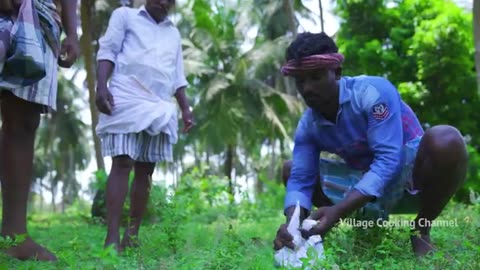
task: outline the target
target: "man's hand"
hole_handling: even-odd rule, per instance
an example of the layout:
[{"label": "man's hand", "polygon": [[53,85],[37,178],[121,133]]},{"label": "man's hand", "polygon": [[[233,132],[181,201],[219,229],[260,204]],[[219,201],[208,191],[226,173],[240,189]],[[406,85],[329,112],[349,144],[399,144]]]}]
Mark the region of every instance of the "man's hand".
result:
[{"label": "man's hand", "polygon": [[276,237],[273,243],[274,245],[274,250],[279,250],[284,247],[287,247],[291,249],[294,249],[293,238],[287,230],[287,224],[282,224],[278,230],[276,236]]},{"label": "man's hand", "polygon": [[193,115],[189,108],[188,108],[182,111],[182,118],[184,125],[183,132],[187,133],[188,132],[189,132],[194,125]]},{"label": "man's hand", "polygon": [[113,106],[114,106],[114,102],[112,94],[110,92],[107,87],[100,87],[102,88],[97,88],[96,95],[96,100],[95,100],[98,110],[103,113],[109,115],[111,115]]},{"label": "man's hand", "polygon": [[66,68],[67,68],[71,67],[78,57],[80,53],[78,41],[78,38],[74,35],[68,35],[63,41],[61,47],[60,55],[58,61],[59,66]]},{"label": "man's hand", "polygon": [[[276,237],[273,243],[274,243],[274,250],[278,250],[284,247],[288,247],[288,248],[292,249],[296,248],[294,246],[293,239],[292,235],[288,232],[287,227],[292,217],[296,207],[294,206],[289,206],[285,211],[286,220],[286,224],[282,224],[278,230],[277,233]],[[300,214],[299,218],[302,222],[306,216],[307,210],[302,207],[300,207]]]},{"label": "man's hand", "polygon": [[360,192],[355,189],[348,193],[345,199],[336,205],[326,207],[322,207],[313,212],[310,216],[311,219],[318,220],[318,224],[309,231],[301,230],[302,235],[305,239],[312,235],[320,235],[323,237],[340,219],[348,215],[354,211],[362,207],[374,198],[373,196],[368,196],[364,195]]},{"label": "man's hand", "polygon": [[321,235],[322,237],[339,221],[342,216],[341,211],[335,206],[330,206],[326,207],[322,207],[313,212],[310,216],[311,219],[319,221],[316,225],[308,231],[300,229],[302,236],[306,239],[313,235]]}]

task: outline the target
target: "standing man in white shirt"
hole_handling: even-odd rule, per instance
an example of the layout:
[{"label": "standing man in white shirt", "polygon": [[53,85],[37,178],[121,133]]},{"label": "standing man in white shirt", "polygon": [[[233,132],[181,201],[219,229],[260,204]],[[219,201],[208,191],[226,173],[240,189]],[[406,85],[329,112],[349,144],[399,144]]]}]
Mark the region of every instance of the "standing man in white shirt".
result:
[{"label": "standing man in white shirt", "polygon": [[[181,38],[178,30],[167,17],[169,11],[175,4],[175,0],[147,0],[146,5],[136,9],[125,7],[118,8],[112,13],[106,33],[100,40],[100,48],[98,54],[97,89],[96,104],[101,113],[97,129],[97,133],[101,139],[103,156],[112,156],[112,165],[106,188],[107,219],[108,229],[104,247],[112,245],[120,251],[127,247],[136,247],[139,228],[148,200],[151,176],[158,161],[172,161],[172,146],[177,140],[177,109],[171,98],[174,96],[180,108],[184,125],[183,132],[188,132],[193,126],[193,118],[185,93],[187,82],[184,75]],[[128,190],[129,174],[133,168],[135,175],[132,185],[131,196],[130,219],[123,238],[120,243],[120,232],[121,214]],[[106,84],[110,77],[109,87]]]}]

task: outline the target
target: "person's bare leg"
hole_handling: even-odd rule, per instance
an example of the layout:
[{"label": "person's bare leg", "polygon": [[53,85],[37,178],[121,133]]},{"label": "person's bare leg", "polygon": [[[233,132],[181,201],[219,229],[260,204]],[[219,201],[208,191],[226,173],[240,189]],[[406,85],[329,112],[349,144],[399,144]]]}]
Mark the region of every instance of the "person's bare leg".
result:
[{"label": "person's bare leg", "polygon": [[1,236],[15,239],[18,235],[25,235],[27,239],[17,245],[6,250],[4,252],[13,257],[23,260],[31,259],[44,260],[56,260],[55,255],[43,247],[36,243],[28,236],[26,219],[27,211],[27,201],[32,177],[34,144],[35,135],[40,119],[40,113],[39,106],[16,97],[9,92],[4,92],[1,101],[2,123],[2,127],[0,139],[0,173],[2,192],[2,200],[3,204]]},{"label": "person's bare leg", "polygon": [[151,183],[151,177],[153,173],[155,167],[155,163],[137,162],[135,164],[135,176],[134,180],[132,184],[131,195],[131,201],[130,218],[128,226],[125,231],[121,246],[123,248],[130,247],[134,247],[138,246],[138,235],[144,212],[145,212],[148,201],[150,191]]},{"label": "person's bare leg", "polygon": [[423,256],[435,250],[435,247],[431,244],[430,237],[431,226],[422,226],[437,218],[451,198],[464,182],[466,176],[468,157],[464,141],[459,131],[451,126],[442,125],[433,127],[426,132],[421,141],[413,170],[413,176],[415,187],[420,190],[420,205],[418,214],[415,220],[417,235],[411,235],[411,241],[413,252],[418,256]]},{"label": "person's bare leg", "polygon": [[287,186],[288,181],[291,173],[292,161],[293,160],[288,160],[284,162],[282,168],[282,179],[284,186]]},{"label": "person's bare leg", "polygon": [[107,247],[114,244],[115,249],[120,250],[120,230],[122,213],[123,207],[128,190],[128,186],[129,174],[134,164],[134,160],[127,156],[123,155],[121,156],[112,157],[112,165],[110,174],[107,182],[106,195],[107,217],[107,233],[104,246]]}]

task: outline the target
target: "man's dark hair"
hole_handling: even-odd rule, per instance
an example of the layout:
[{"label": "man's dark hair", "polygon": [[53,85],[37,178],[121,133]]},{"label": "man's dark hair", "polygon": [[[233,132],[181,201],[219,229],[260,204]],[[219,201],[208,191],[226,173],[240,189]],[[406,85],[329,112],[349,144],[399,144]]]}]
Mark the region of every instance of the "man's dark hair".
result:
[{"label": "man's dark hair", "polygon": [[321,33],[314,33],[306,32],[298,35],[296,39],[291,43],[287,49],[286,56],[286,60],[288,61],[293,59],[298,60],[304,57],[319,54],[334,53],[338,53],[338,48],[332,38],[323,32]]}]

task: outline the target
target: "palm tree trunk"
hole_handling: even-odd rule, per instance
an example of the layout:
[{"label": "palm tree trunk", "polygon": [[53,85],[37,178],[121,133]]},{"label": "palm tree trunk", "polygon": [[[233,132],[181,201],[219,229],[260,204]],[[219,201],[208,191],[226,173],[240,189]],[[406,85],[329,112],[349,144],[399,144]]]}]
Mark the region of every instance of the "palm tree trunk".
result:
[{"label": "palm tree trunk", "polygon": [[248,154],[250,154],[246,151],[245,150],[244,158],[245,174],[245,182],[247,198],[250,199],[250,193],[249,195],[250,190],[249,183],[249,166],[248,168],[249,162],[249,158]]},{"label": "palm tree trunk", "polygon": [[232,178],[232,172],[233,168],[234,156],[235,147],[232,143],[227,146],[224,168],[224,173],[227,177],[229,180],[229,184],[228,189],[229,187],[229,192],[232,196],[233,197],[234,196],[234,192]]},{"label": "palm tree trunk", "polygon": [[321,31],[324,32],[324,24],[323,13],[323,9],[322,0],[319,0],[319,12],[321,28]]},{"label": "palm tree trunk", "polygon": [[40,200],[39,204],[40,210],[40,212],[42,212],[44,207],[44,203],[43,188],[43,179],[44,178],[40,177],[39,182],[39,186],[40,186],[39,190]]},{"label": "palm tree trunk", "polygon": [[208,147],[207,146],[206,153],[206,164],[209,165],[210,163],[210,152]]},{"label": "palm tree trunk", "polygon": [[293,5],[292,0],[284,0],[283,4],[287,14],[289,26],[294,38],[296,37],[298,32],[297,29],[297,21],[296,19]]},{"label": "palm tree trunk", "polygon": [[50,179],[51,183],[50,186],[51,198],[51,202],[52,212],[56,212],[55,199],[56,193],[55,191],[56,185],[54,185],[53,173],[51,171],[50,174]]},{"label": "palm tree trunk", "polygon": [[276,153],[275,149],[276,145],[276,140],[272,138],[271,143],[270,166],[268,178],[269,180],[273,180],[275,177],[276,159]]},{"label": "palm tree trunk", "polygon": [[200,168],[201,164],[201,159],[198,152],[198,147],[197,142],[193,142],[192,145],[194,158],[194,162],[196,167]]},{"label": "palm tree trunk", "polygon": [[[95,103],[95,68],[94,57],[93,40],[92,36],[93,30],[92,20],[94,17],[95,0],[82,0],[80,12],[81,19],[82,35],[80,42],[84,58],[85,68],[87,74],[86,77],[89,96],[89,101],[91,116],[91,130],[94,143],[95,155],[97,167],[97,170],[105,170],[105,166],[101,150],[101,146],[99,138],[96,135],[95,128],[98,123],[98,112]],[[93,217],[103,218],[103,216],[96,216],[101,215],[105,212],[104,194],[103,190],[100,189],[96,191],[91,211]]]},{"label": "palm tree trunk", "polygon": [[[254,189],[255,187],[255,196],[258,197],[265,191],[263,190],[265,190],[263,181],[264,181],[269,178],[269,174],[271,173],[265,174],[261,172],[265,169],[261,168],[257,168],[255,169],[256,177],[254,177],[255,184]],[[265,157],[261,154],[257,162],[261,161],[264,158],[268,158],[268,152]],[[262,149],[264,145],[266,147],[269,145],[267,144],[263,144],[262,143],[261,147]]]},{"label": "palm tree trunk", "polygon": [[473,21],[475,52],[475,64],[477,79],[477,91],[480,91],[480,0],[474,0],[473,3]]},{"label": "palm tree trunk", "polygon": [[58,179],[63,183],[62,188],[62,198],[60,204],[61,209],[60,210],[62,214],[65,212],[65,203],[67,186],[67,182],[65,178],[65,167],[64,160],[61,160],[59,166],[57,173],[59,174]]},{"label": "palm tree trunk", "polygon": [[180,156],[178,160],[180,161],[176,164],[179,164],[178,168],[179,166],[179,168],[182,172],[185,171],[185,162],[183,158],[183,156]]},{"label": "palm tree trunk", "polygon": [[169,170],[171,170],[173,177],[173,186],[176,191],[176,189],[178,185],[179,179],[178,165],[177,167],[178,161],[176,162],[170,165],[167,165],[167,168],[172,168]]},{"label": "palm tree trunk", "polygon": [[280,150],[280,162],[276,165],[279,166],[280,170],[277,170],[276,178],[276,182],[280,184],[282,184],[282,169],[283,163],[287,160],[291,159],[285,152],[285,140],[280,140],[280,146],[279,144]]},{"label": "palm tree trunk", "polygon": [[95,69],[93,44],[92,31],[93,27],[92,24],[92,20],[94,13],[95,0],[82,0],[81,10],[82,32],[81,45],[84,58],[88,91],[89,93],[89,101],[92,125],[91,126],[94,143],[96,161],[98,170],[105,170],[105,167],[103,157],[101,153],[101,146],[99,138],[96,135],[95,128],[98,122],[98,112],[95,103]]},{"label": "palm tree trunk", "polygon": [[264,189],[264,185],[262,181],[261,181],[259,176],[260,172],[261,171],[256,170],[256,175],[258,176],[254,178],[255,184],[255,193],[256,197],[259,197],[261,193],[262,194]]},{"label": "palm tree trunk", "polygon": [[48,128],[49,134],[49,142],[52,143],[49,148],[47,151],[48,151],[48,156],[50,161],[48,167],[49,167],[50,189],[52,197],[51,199],[52,211],[54,212],[56,211],[55,200],[56,193],[55,191],[57,184],[56,180],[55,180],[53,175],[54,165],[54,160],[53,148],[56,146],[53,144],[54,140],[54,137],[56,125],[56,115],[58,114],[51,114],[49,120],[49,124],[50,124]]}]

